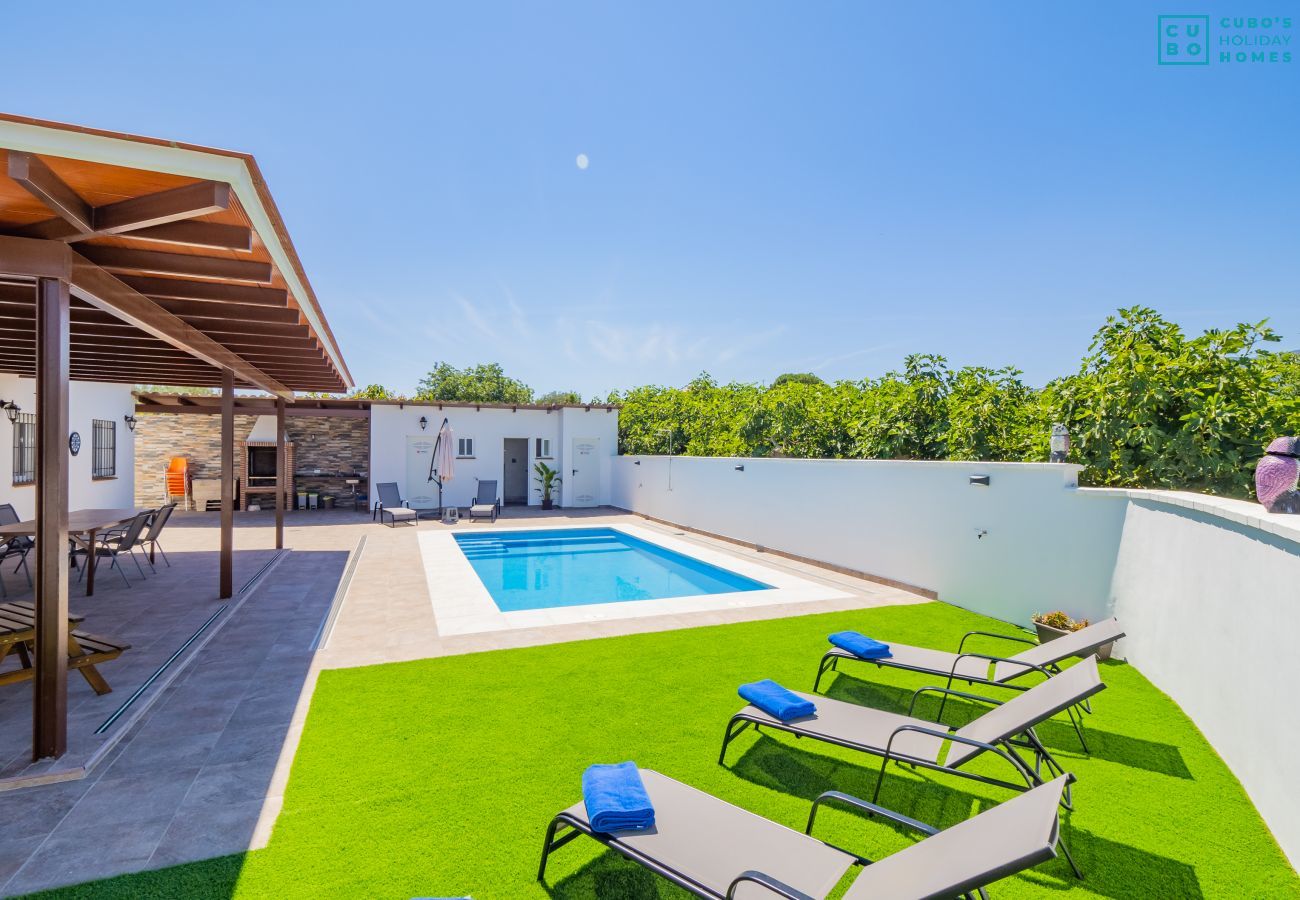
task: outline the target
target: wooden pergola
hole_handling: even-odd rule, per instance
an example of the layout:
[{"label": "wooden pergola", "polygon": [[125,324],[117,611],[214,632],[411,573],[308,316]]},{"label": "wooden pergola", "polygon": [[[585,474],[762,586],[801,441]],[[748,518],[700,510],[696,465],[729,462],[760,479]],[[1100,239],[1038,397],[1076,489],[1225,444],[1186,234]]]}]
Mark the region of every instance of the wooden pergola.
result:
[{"label": "wooden pergola", "polygon": [[343,392],[351,387],[352,379],[255,160],[245,154],[0,114],[0,371],[35,377],[37,418],[35,595],[36,619],[34,758],[62,755],[66,747],[68,571],[68,397],[70,380],[220,387],[222,466],[220,597],[233,594],[234,413],[237,387],[269,393],[278,421],[276,547],[283,546],[284,414],[296,392]]}]

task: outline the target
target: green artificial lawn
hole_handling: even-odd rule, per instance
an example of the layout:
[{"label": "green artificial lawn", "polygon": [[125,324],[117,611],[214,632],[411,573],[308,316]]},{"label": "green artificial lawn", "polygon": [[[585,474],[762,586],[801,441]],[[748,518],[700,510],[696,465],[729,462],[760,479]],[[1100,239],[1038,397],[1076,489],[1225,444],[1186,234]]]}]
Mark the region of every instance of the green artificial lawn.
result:
[{"label": "green artificial lawn", "polygon": [[[1014,631],[1010,626],[938,603],[602,639],[328,672],[320,678],[279,821],[267,849],[46,893],[52,897],[338,897],[399,898],[471,894],[478,899],[531,897],[586,898],[680,897],[685,894],[584,838],[553,853],[545,889],[534,880],[544,831],[552,815],[579,799],[581,770],[590,763],[634,760],[781,823],[802,830],[813,796],[831,788],[870,798],[879,759],[788,736],[744,734],[731,745],[726,767],[716,763],[723,727],[740,705],[735,686],[765,676],[807,690],[830,631],[852,628],[896,642],[952,649],[967,629]],[[1101,667],[1108,688],[1095,698],[1086,725],[1093,755],[1085,757],[1064,717],[1040,728],[1041,738],[1079,779],[1063,833],[1088,878],[1078,883],[1060,858],[995,886],[998,897],[1300,897],[1300,883],[1238,783],[1186,716],[1132,667],[1114,661]],[[1008,791],[942,773],[916,773],[891,765],[880,802],[931,824],[950,825],[1010,796]],[[831,685],[829,695],[904,712],[911,692],[934,678],[850,663]],[[818,836],[871,858],[897,851],[917,839],[874,819],[830,809],[818,818]],[[1006,762],[980,759],[977,771],[1006,777]],[[950,704],[945,719],[958,722],[976,707]]]}]

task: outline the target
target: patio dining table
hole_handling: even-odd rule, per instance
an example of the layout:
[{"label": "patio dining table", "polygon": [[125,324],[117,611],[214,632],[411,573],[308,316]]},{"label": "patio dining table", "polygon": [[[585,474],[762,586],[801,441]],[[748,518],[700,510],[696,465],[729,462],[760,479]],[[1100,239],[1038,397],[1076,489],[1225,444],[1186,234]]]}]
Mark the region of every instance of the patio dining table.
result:
[{"label": "patio dining table", "polygon": [[[142,513],[152,511],[145,508],[119,508],[115,509],[86,509],[69,512],[68,527],[69,537],[87,550],[86,597],[94,594],[94,579],[98,556],[92,551],[97,536],[106,531],[123,526]],[[12,524],[0,525],[0,541],[22,536],[34,536],[37,530],[36,521],[31,519]]]}]

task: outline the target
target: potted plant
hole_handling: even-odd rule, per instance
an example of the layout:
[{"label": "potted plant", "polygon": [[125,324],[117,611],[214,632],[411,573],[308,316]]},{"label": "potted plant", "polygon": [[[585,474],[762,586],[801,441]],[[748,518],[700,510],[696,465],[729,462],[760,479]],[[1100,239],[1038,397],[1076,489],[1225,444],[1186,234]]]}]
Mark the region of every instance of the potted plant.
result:
[{"label": "potted plant", "polygon": [[551,468],[544,461],[535,463],[534,470],[538,487],[534,489],[541,493],[541,506],[543,510],[549,510],[553,508],[553,493],[557,485],[562,482],[557,470]]},{"label": "potted plant", "polygon": [[[1090,624],[1087,619],[1075,620],[1061,610],[1045,613],[1034,614],[1032,618],[1040,643],[1045,643],[1088,626]],[[1096,652],[1097,658],[1102,661],[1110,659],[1113,646],[1113,642],[1101,646]]]}]

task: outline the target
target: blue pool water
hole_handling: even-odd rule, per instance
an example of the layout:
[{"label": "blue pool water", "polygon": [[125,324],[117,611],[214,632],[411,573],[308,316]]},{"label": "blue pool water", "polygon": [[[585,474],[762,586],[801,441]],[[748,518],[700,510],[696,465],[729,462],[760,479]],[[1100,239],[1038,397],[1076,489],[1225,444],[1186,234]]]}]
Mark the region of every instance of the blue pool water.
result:
[{"label": "blue pool water", "polygon": [[770,586],[609,528],[583,528],[542,531],[459,533],[454,538],[501,612],[768,589]]}]

